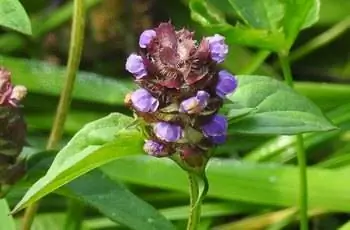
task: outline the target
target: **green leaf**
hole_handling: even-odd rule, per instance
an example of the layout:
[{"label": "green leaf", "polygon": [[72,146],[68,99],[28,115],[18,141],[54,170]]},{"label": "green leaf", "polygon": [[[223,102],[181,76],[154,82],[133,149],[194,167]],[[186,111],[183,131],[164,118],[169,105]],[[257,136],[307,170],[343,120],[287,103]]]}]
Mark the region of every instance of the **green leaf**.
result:
[{"label": "green leaf", "polygon": [[299,32],[303,28],[308,27],[317,22],[319,16],[319,12],[320,4],[319,0],[286,0],[285,5],[285,15],[283,19],[283,28],[284,32],[289,48],[294,42]]},{"label": "green leaf", "polygon": [[3,0],[1,1],[0,12],[0,25],[19,32],[29,35],[31,35],[31,32],[32,34],[30,21],[25,10],[21,4],[18,0]]},{"label": "green leaf", "polygon": [[226,21],[223,14],[211,4],[206,1],[196,0],[191,0],[189,4],[189,6],[191,10],[191,17],[202,25],[205,26],[205,25],[210,26],[211,24],[215,24],[226,23]]},{"label": "green leaf", "polygon": [[320,7],[321,3],[320,0],[313,0],[312,3],[313,4],[310,11],[309,11],[303,24],[301,28],[302,29],[304,29],[310,27],[316,23],[317,23],[320,17]]},{"label": "green leaf", "polygon": [[95,168],[115,159],[133,154],[140,153],[142,140],[138,131],[134,128],[126,128],[134,120],[121,114],[112,114],[106,117],[88,124],[74,136],[70,142],[59,152],[46,175],[34,184],[28,191],[22,199],[17,205],[13,211],[16,212],[46,195],[65,184]]},{"label": "green leaf", "polygon": [[[65,4],[57,8],[49,14],[47,13],[47,9],[42,9],[39,13],[34,15],[33,18],[31,15],[32,23],[32,27],[33,29],[32,34],[32,38],[36,39],[44,35],[60,26],[72,18],[73,8],[73,3],[74,2],[70,1]],[[13,32],[11,33],[7,33],[0,36],[0,53],[7,53],[19,50],[27,45],[27,41],[24,37],[17,33]],[[85,0],[85,7],[87,11],[92,7],[101,2],[101,0]]]},{"label": "green leaf", "polygon": [[207,31],[213,33],[211,34],[218,33],[225,36],[228,44],[237,44],[269,50],[274,51],[278,51],[284,47],[285,43],[283,35],[279,32],[270,32],[265,30],[250,28],[239,26],[232,26],[228,24],[216,24],[205,28]]},{"label": "green leaf", "polygon": [[245,23],[255,28],[260,29],[265,29],[274,31],[274,30],[278,29],[278,22],[282,19],[284,11],[283,4],[278,0],[262,0],[264,1],[258,0],[228,0],[236,12],[242,19]]},{"label": "green leaf", "polygon": [[100,211],[103,215],[108,217],[112,220],[135,230],[142,229],[146,230],[169,229],[176,229],[169,221],[150,205],[136,196],[119,183],[113,181],[101,173],[100,171],[95,170],[77,179],[65,186],[65,188],[73,194],[75,198],[92,206]]},{"label": "green leaf", "polygon": [[252,28],[241,26],[233,26],[225,22],[222,15],[220,13],[216,8],[205,1],[197,0],[191,0],[189,4],[192,19],[196,21],[201,24],[205,28],[206,32],[213,34],[218,33],[226,37],[227,44],[237,44],[260,48],[275,51],[279,51],[285,47],[285,42],[284,37],[282,33],[278,31],[270,31],[257,28]]},{"label": "green leaf", "polygon": [[225,113],[229,120],[239,119],[250,114],[250,113],[254,113],[256,110],[256,108],[248,108],[243,106],[236,103],[234,104],[229,101],[226,104],[225,102],[221,110],[221,113]]},{"label": "green leaf", "polygon": [[350,99],[350,85],[346,84],[323,83],[309,82],[297,82],[294,86],[295,90],[311,99],[313,101],[319,106],[326,109],[334,108],[344,104],[349,103]]},{"label": "green leaf", "polygon": [[[244,156],[244,160],[253,161],[272,161],[285,162],[290,160],[296,157],[296,149],[294,152],[293,150],[296,146],[296,138],[292,136],[278,136],[258,146]],[[350,115],[348,112],[350,109],[350,104],[346,104],[328,112],[327,115],[332,121],[336,125],[341,128],[336,130],[328,132],[322,133],[308,133],[303,135],[304,143],[304,149],[307,150],[311,148],[316,147],[321,144],[337,137],[341,135],[347,131],[347,127],[350,122]]]},{"label": "green leaf", "polygon": [[[289,207],[298,205],[298,196],[299,190],[297,184],[299,183],[298,168],[294,166],[284,166],[277,164],[262,164],[250,163],[233,160],[227,160],[213,159],[208,163],[207,173],[210,186],[208,196],[223,199],[256,203],[261,204],[282,206]],[[167,159],[157,159],[145,156],[134,156],[126,158],[120,159],[105,165],[101,168],[103,172],[113,179],[120,180],[140,185],[186,192],[188,184],[186,176],[174,163]],[[308,197],[310,208],[316,208],[325,209],[331,211],[350,211],[350,186],[344,186],[344,181],[347,181],[348,175],[341,171],[311,168],[309,167],[307,172],[308,174],[308,185],[309,197]]]},{"label": "green leaf", "polygon": [[[36,215],[31,226],[31,230],[62,230],[65,222],[66,217],[66,213],[60,212],[51,212],[47,213],[41,213]],[[23,226],[22,219],[23,218],[17,218],[16,221],[17,229],[21,229],[22,224]],[[81,230],[89,230],[84,228]]]},{"label": "green leaf", "polygon": [[0,199],[0,230],[16,230],[16,228],[14,220],[10,214],[10,210],[6,200],[4,199]]},{"label": "green leaf", "polygon": [[303,96],[298,94],[283,83],[268,77],[260,76],[255,76],[242,75],[237,76],[238,82],[238,89],[228,98],[233,102],[248,108],[255,108],[256,111],[235,122],[232,122],[229,128],[229,133],[258,134],[296,134],[300,133],[331,130],[335,128],[323,114],[320,109],[309,100]]},{"label": "green leaf", "polygon": [[[65,68],[56,66],[45,62],[0,56],[0,65],[4,66],[12,72],[14,83],[26,85],[30,93],[39,93],[47,95],[52,95],[59,96],[63,85],[63,78],[65,75]],[[124,105],[124,96],[132,90],[134,86],[131,80],[131,77],[123,77],[117,80],[108,78],[97,74],[80,71],[77,76],[76,84],[74,88],[73,98],[78,99],[109,104],[115,104]],[[95,92],[92,98],[91,92]]]}]

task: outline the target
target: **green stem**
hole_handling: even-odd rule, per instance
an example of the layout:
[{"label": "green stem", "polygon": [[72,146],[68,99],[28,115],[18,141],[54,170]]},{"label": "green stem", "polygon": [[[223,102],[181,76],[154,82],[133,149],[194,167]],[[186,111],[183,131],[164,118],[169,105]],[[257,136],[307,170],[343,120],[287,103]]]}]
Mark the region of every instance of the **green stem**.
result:
[{"label": "green stem", "polygon": [[68,202],[68,211],[66,215],[65,228],[63,229],[68,230],[77,230],[81,229],[83,217],[84,217],[84,206],[81,202],[71,199],[69,199]]},{"label": "green stem", "polygon": [[[85,11],[84,0],[74,0],[74,8],[73,15],[71,36],[68,61],[66,74],[66,78],[57,109],[55,118],[48,142],[46,148],[51,149],[55,148],[62,136],[66,119],[70,106],[75,79],[77,70],[78,70],[79,66],[83,47],[85,23]],[[29,206],[26,210],[24,216],[22,230],[30,230],[32,224],[34,219],[35,214],[39,206],[38,201]]]},{"label": "green stem", "polygon": [[290,54],[289,60],[292,61],[290,62],[295,61],[321,47],[329,43],[338,37],[346,31],[350,26],[350,17],[349,17],[345,19],[336,24],[328,30],[317,36],[305,44],[301,46],[296,50]]},{"label": "green stem", "polygon": [[262,64],[271,53],[271,51],[261,50],[256,55],[249,63],[250,64],[246,66],[240,71],[241,73],[242,74],[251,74],[255,72]]},{"label": "green stem", "polygon": [[[347,18],[343,20],[336,24],[326,31],[319,35],[315,37],[303,45],[298,48],[294,51],[290,53],[289,57],[289,61],[292,62],[296,61],[305,56],[311,53],[315,50],[321,47],[326,45],[334,40],[347,31],[347,30],[350,26],[350,17],[347,17]],[[272,64],[273,69],[274,68],[279,68],[278,63],[277,61]]]},{"label": "green stem", "polygon": [[[308,214],[307,216],[308,207],[307,176],[307,166],[305,153],[304,146],[303,136],[300,134],[296,136],[297,140],[296,144],[297,150],[297,155],[299,171],[299,202],[300,224],[300,230],[308,230]],[[293,88],[293,80],[292,76],[289,62],[287,54],[279,53],[279,58],[286,83]]]},{"label": "green stem", "polygon": [[288,56],[280,53],[279,58],[281,65],[283,74],[286,84],[293,88],[294,87],[294,83],[293,80],[290,66],[288,58]]},{"label": "green stem", "polygon": [[201,203],[197,203],[200,194],[199,193],[199,186],[198,181],[195,177],[197,176],[190,172],[188,172],[189,181],[190,189],[190,215],[188,220],[187,229],[188,230],[194,230],[198,229],[200,221],[201,207]]}]

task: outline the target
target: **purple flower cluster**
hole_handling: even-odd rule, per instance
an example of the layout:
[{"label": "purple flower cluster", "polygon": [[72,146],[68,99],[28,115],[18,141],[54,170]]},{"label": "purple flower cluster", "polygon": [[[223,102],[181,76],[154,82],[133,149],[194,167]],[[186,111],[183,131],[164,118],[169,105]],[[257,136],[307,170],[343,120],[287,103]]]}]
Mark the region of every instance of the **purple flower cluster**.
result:
[{"label": "purple flower cluster", "polygon": [[216,34],[214,36],[203,38],[199,43],[193,39],[194,33],[184,29],[176,31],[170,23],[161,23],[157,28],[146,30],[140,35],[139,42],[140,54],[133,53],[127,59],[125,67],[134,77],[136,83],[140,88],[129,95],[126,101],[128,106],[133,109],[137,116],[145,120],[148,139],[144,146],[144,151],[153,156],[168,156],[174,153],[180,153],[182,157],[189,156],[193,152],[205,153],[208,148],[214,145],[225,143],[228,125],[225,117],[217,114],[223,103],[225,96],[233,92],[237,86],[236,78],[225,70],[218,70],[218,64],[223,62],[228,52],[228,47],[223,36]]}]

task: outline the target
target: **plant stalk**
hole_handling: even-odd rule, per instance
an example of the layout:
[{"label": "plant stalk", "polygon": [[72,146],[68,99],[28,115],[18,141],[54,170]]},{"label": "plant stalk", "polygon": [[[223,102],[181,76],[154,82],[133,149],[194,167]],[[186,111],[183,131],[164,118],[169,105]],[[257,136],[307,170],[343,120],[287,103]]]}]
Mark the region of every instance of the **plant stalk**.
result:
[{"label": "plant stalk", "polygon": [[64,230],[77,230],[81,229],[83,221],[84,214],[85,208],[84,204],[78,201],[73,199],[69,199],[68,202],[68,210],[66,215],[65,226]]},{"label": "plant stalk", "polygon": [[260,50],[262,51],[259,51],[249,64],[250,65],[245,66],[240,72],[242,73],[240,74],[251,74],[255,72],[264,62],[266,59],[271,53],[271,51],[264,50]]},{"label": "plant stalk", "polygon": [[[55,117],[53,125],[48,142],[46,148],[49,150],[55,148],[61,138],[64,131],[64,126],[71,102],[72,94],[77,71],[79,67],[83,45],[84,40],[85,18],[85,11],[84,0],[74,0],[73,17],[70,43],[69,54],[66,73],[66,77],[64,85],[61,94]],[[39,202],[37,202],[30,205],[25,211],[22,228],[24,230],[30,230],[33,222],[34,218],[39,206]]]},{"label": "plant stalk", "polygon": [[190,172],[188,172],[189,183],[190,189],[190,214],[188,219],[187,230],[197,230],[199,226],[200,221],[201,209],[201,202],[197,204],[197,201],[199,197],[199,185],[197,180],[196,179],[194,174]]},{"label": "plant stalk", "polygon": [[[307,179],[307,165],[305,151],[304,146],[303,135],[299,134],[295,136],[297,137],[296,146],[298,163],[299,171],[299,204],[300,226],[300,230],[308,230],[308,202]],[[289,62],[287,54],[281,53],[280,52],[279,57],[285,81],[292,89],[294,85]]]},{"label": "plant stalk", "polygon": [[[319,48],[324,46],[330,43],[346,32],[350,26],[350,17],[348,17],[333,26],[329,29],[318,35],[309,41],[292,51],[289,56],[289,62],[294,62],[308,55]],[[275,69],[279,68],[278,61],[272,63],[272,67]]]}]

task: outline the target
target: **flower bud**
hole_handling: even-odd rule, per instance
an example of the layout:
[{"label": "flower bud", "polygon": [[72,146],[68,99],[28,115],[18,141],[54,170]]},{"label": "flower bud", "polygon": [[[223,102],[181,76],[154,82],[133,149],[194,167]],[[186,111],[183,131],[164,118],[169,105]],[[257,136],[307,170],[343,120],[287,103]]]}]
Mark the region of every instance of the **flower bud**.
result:
[{"label": "flower bud", "polygon": [[228,94],[232,93],[236,88],[237,86],[237,81],[233,75],[228,72],[224,70],[220,70],[218,74],[219,77],[218,82],[216,86],[216,91],[217,95],[223,98]]},{"label": "flower bud", "polygon": [[156,141],[152,140],[146,140],[146,141],[143,147],[144,151],[149,154],[149,155],[158,157],[167,156],[168,154],[163,151],[164,149],[164,145]]},{"label": "flower bud", "polygon": [[168,142],[175,142],[179,140],[182,136],[183,135],[183,131],[181,127],[177,125],[168,123],[166,122],[159,122],[154,125],[154,132],[157,137],[162,140]]},{"label": "flower bud", "polygon": [[27,92],[27,91],[26,87],[22,86],[23,85],[19,85],[14,87],[10,96],[9,103],[14,106],[17,106],[20,101],[26,96]]},{"label": "flower bud", "polygon": [[228,47],[226,43],[225,45],[225,37],[221,36],[222,35],[215,34],[214,36],[208,37],[207,38],[211,55],[212,60],[217,61],[215,62],[219,63],[223,62],[228,52]]},{"label": "flower bud", "polygon": [[146,30],[140,35],[139,42],[139,46],[142,48],[146,48],[147,46],[156,35],[156,32],[154,30],[150,29],[151,30]]},{"label": "flower bud", "polygon": [[202,91],[198,91],[196,96],[195,97],[191,97],[183,101],[180,105],[179,111],[183,113],[193,114],[198,113],[199,113],[207,106],[210,95],[206,92],[201,90]]},{"label": "flower bud", "polygon": [[155,98],[146,90],[141,88],[133,92],[131,96],[131,101],[133,106],[137,111],[144,112],[155,112],[157,109],[159,105],[159,101]]},{"label": "flower bud", "polygon": [[136,79],[140,79],[146,76],[147,74],[143,60],[141,56],[135,54],[131,54],[127,59],[125,67],[127,71],[128,71],[134,75]]},{"label": "flower bud", "polygon": [[226,141],[226,137],[228,125],[227,119],[224,116],[220,115],[214,115],[210,121],[201,127],[204,134],[204,136],[205,136],[211,140],[214,144],[220,144]]},{"label": "flower bud", "polygon": [[186,162],[189,166],[194,167],[200,167],[203,165],[205,158],[203,151],[200,150],[200,149],[192,147],[183,147],[180,152],[182,160]]}]

